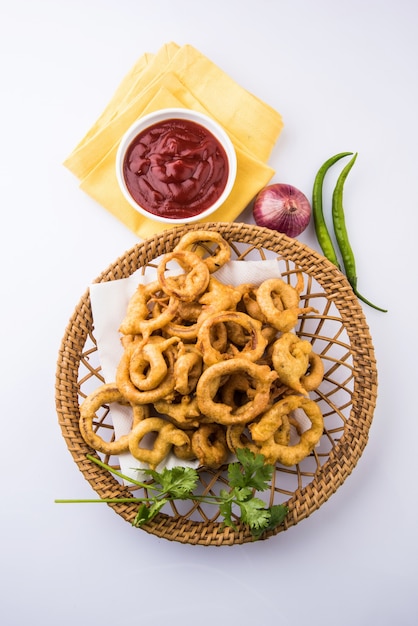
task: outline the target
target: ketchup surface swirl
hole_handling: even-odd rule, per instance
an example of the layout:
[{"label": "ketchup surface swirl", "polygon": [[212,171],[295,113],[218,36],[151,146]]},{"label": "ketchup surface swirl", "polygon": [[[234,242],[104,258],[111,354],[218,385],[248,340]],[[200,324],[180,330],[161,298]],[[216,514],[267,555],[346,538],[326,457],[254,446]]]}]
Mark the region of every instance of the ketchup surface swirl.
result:
[{"label": "ketchup surface swirl", "polygon": [[157,123],[137,135],[128,148],[123,165],[123,172],[126,185],[131,195],[138,204],[150,213],[164,217],[178,219],[190,217],[200,214],[212,205],[219,197],[225,188],[228,176],[228,163],[226,154],[218,139],[205,128],[197,123],[181,119],[171,119]]}]

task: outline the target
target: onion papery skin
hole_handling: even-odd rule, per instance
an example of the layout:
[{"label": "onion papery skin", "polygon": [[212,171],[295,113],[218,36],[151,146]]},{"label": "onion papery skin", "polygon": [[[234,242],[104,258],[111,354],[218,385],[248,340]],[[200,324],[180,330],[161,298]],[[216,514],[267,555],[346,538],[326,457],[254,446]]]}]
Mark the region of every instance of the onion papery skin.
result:
[{"label": "onion papery skin", "polygon": [[253,207],[253,216],[255,221],[258,226],[264,227],[275,230],[288,236],[294,238],[301,234],[307,227],[310,221],[312,212],[311,205],[308,199],[302,192],[292,185],[280,183],[276,183],[265,187],[259,192],[255,199]]}]

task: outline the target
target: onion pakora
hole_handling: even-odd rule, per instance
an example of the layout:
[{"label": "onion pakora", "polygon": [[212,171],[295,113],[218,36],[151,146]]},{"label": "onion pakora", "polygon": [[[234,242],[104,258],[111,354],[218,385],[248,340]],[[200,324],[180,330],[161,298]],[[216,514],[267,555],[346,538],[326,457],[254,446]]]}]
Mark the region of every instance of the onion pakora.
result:
[{"label": "onion pakora", "polygon": [[[216,469],[227,463],[229,457],[242,447],[264,454],[267,463],[296,464],[312,452],[322,435],[324,424],[319,405],[308,397],[310,392],[318,388],[324,377],[322,357],[315,353],[310,342],[300,339],[294,331],[300,316],[315,312],[313,306],[300,306],[303,278],[299,273],[296,288],[280,278],[267,279],[259,285],[243,284],[236,286],[223,284],[212,274],[230,260],[230,245],[218,232],[195,230],[185,234],[171,252],[163,255],[157,266],[157,279],[147,284],[140,284],[131,298],[119,329],[123,351],[116,370],[115,382],[104,384],[86,398],[80,408],[80,431],[86,443],[99,452],[110,455],[128,452],[137,460],[155,468],[172,454],[180,460],[195,461],[199,466]],[[123,404],[132,410],[131,430],[116,441],[106,442],[95,431],[93,425],[100,408],[111,403]],[[304,412],[311,425],[304,431],[293,414],[296,407]],[[299,436],[298,444],[290,443],[292,426]]]},{"label": "onion pakora", "polygon": [[[129,435],[123,435],[118,440],[106,441],[95,432],[93,427],[93,423],[99,409],[113,403],[128,404],[126,400],[115,383],[105,383],[98,388],[86,397],[80,407],[80,414],[79,425],[80,431],[85,442],[97,451],[104,454],[115,455],[120,454],[127,451],[129,446]],[[132,429],[147,416],[148,407],[145,405],[137,405],[133,404],[133,412]]]},{"label": "onion pakora", "polygon": [[[261,452],[268,463],[280,463],[287,466],[292,466],[297,464],[311,453],[322,435],[324,426],[323,416],[317,403],[305,397],[296,395],[286,397],[278,402],[264,414],[258,422],[250,426],[251,435],[258,444]],[[299,442],[293,445],[279,443],[275,438],[276,430],[281,427],[284,417],[288,417],[291,412],[297,408],[302,409],[310,421],[312,425],[300,434]]]}]

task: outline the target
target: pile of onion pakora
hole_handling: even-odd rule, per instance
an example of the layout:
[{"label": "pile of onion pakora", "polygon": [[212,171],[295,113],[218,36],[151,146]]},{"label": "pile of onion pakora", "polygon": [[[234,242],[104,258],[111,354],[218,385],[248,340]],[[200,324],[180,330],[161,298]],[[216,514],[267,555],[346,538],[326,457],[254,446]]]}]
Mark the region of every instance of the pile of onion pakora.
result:
[{"label": "pile of onion pakora", "polygon": [[[117,368],[115,381],[102,385],[85,398],[80,407],[79,427],[84,441],[98,452],[114,456],[128,451],[136,459],[154,469],[172,453],[181,461],[195,461],[200,467],[219,468],[241,447],[264,455],[266,463],[290,466],[297,464],[312,452],[323,432],[323,416],[317,403],[309,398],[309,392],[320,386],[324,373],[322,359],[313,351],[311,343],[298,337],[294,331],[300,315],[316,311],[311,307],[300,307],[300,297],[303,287],[303,277],[299,273],[296,287],[279,278],[269,278],[257,286],[251,284],[227,285],[216,279],[215,272],[230,260],[230,247],[218,232],[198,230],[186,233],[172,251],[163,255],[157,267],[157,280],[147,284],[139,284],[130,301],[120,329],[123,353]],[[100,408],[113,403],[132,406],[132,422],[129,434],[107,442],[95,432],[94,421]],[[302,410],[311,425],[303,430],[295,415],[295,409]],[[209,256],[199,253],[206,246],[215,246]],[[290,441],[292,426],[298,434],[296,443]]]}]

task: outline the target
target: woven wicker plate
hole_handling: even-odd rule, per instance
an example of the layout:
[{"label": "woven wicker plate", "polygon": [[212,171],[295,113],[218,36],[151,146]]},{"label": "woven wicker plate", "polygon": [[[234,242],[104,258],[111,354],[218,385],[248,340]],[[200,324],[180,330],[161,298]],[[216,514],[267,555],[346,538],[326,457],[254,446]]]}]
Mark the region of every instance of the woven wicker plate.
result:
[{"label": "woven wicker plate", "polygon": [[[324,379],[318,390],[311,392],[311,398],[318,402],[324,415],[325,429],[319,445],[310,456],[297,466],[289,468],[277,465],[270,492],[265,497],[268,504],[286,503],[289,509],[284,525],[264,535],[266,539],[293,526],[317,510],[340,487],[356,465],[367,443],[377,397],[377,372],[373,346],[363,312],[346,278],[337,268],[316,252],[295,240],[267,229],[236,223],[206,223],[204,229],[217,230],[229,242],[233,259],[245,260],[278,259],[283,279],[293,284],[297,271],[302,271],[305,284],[300,306],[313,306],[318,312],[303,316],[295,330],[299,336],[312,342],[315,351],[321,355],[325,369]],[[88,393],[104,382],[98,357],[88,289],[76,307],[66,329],[59,352],[56,376],[56,406],[60,427],[70,453],[86,479],[100,498],[129,497],[132,492],[111,474],[85,459],[92,451],[81,437],[79,429],[79,404]],[[180,509],[173,503],[142,529],[159,537],[184,543],[207,545],[243,544],[254,540],[245,525],[238,524],[236,531],[223,526],[217,507],[205,507],[197,503],[182,500]],[[95,282],[104,282],[128,277],[137,270],[153,264],[159,256],[172,250],[185,232],[200,229],[201,225],[175,227],[137,245],[122,256],[98,277]],[[199,471],[201,492],[216,493],[225,485],[225,471]],[[138,505],[127,503],[109,504],[125,520],[132,524]],[[95,424],[98,434],[112,431],[112,423],[107,409]],[[103,459],[118,468],[118,459]]]}]

